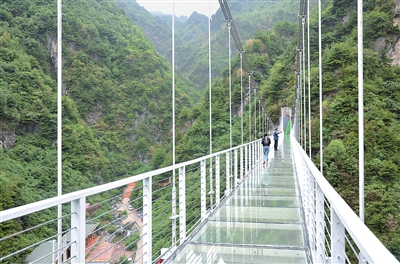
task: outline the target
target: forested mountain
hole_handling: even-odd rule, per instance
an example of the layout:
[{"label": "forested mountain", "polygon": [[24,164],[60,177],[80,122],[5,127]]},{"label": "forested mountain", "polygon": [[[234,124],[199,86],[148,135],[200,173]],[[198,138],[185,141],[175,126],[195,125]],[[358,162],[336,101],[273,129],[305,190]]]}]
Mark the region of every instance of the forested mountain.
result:
[{"label": "forested mountain", "polygon": [[[171,133],[172,121],[171,68],[167,61],[158,55],[141,30],[126,17],[123,11],[112,3],[93,1],[69,1],[63,5],[63,134],[62,142],[63,154],[63,194],[114,180],[171,164]],[[57,55],[56,32],[56,2],[51,2],[19,0],[0,3],[0,134],[1,138],[0,159],[0,211],[56,196],[57,187],[57,158],[56,147],[62,140],[57,138],[57,103],[56,80]],[[200,95],[189,83],[176,79],[176,97],[178,124],[179,162],[201,154],[205,150],[203,142],[189,138],[185,133],[189,128],[207,130],[198,115],[204,114],[203,106],[193,107],[193,100]],[[214,102],[215,114],[215,150],[227,147],[227,111],[225,77],[218,80],[214,94],[220,102]],[[44,213],[27,216],[21,221],[9,221],[0,228],[0,237],[34,225],[45,219],[54,219],[57,212],[49,210]],[[54,231],[46,227],[22,240],[16,239],[2,247],[2,254],[13,251],[27,241],[37,242],[48,237]],[[237,109],[238,92],[237,88],[234,95]],[[235,131],[235,143],[240,139]]]},{"label": "forested mountain", "polygon": [[[171,36],[171,25],[166,22],[161,16],[153,15],[134,1],[128,2],[118,2],[117,4],[131,20],[134,24],[138,26],[152,43],[158,52],[165,57],[167,57],[167,52],[171,50],[172,37]],[[182,39],[177,35],[175,42],[177,46],[183,45]]]},{"label": "forested mountain", "polygon": [[[364,1],[364,74],[365,196],[365,223],[393,254],[400,260],[400,155],[399,151],[400,141],[400,72],[399,61],[400,31],[399,26],[400,2],[384,1],[378,5],[373,1]],[[347,1],[335,0],[325,6],[322,17],[322,41],[323,47],[322,60],[323,82],[323,121],[324,175],[355,212],[359,211],[358,168],[358,111],[357,24],[356,1]],[[289,106],[294,110],[296,79],[294,75],[297,66],[295,62],[298,24],[291,24],[287,22],[278,22],[270,29],[258,32],[246,42],[245,48],[250,64],[255,70],[264,104],[273,121],[277,122],[281,107]],[[192,111],[183,110],[182,115],[186,112],[196,120],[184,136],[184,140],[177,149],[181,160],[203,155],[208,153],[208,91],[206,90],[200,104],[195,106]],[[319,165],[319,106],[318,51],[318,16],[316,8],[312,8],[311,25],[311,48],[310,53],[311,95],[312,157],[315,163]],[[228,98],[228,72],[225,68],[221,77],[215,80],[212,87],[213,135],[219,141],[212,144],[215,150],[229,147],[229,101],[220,98]],[[238,82],[240,71],[236,57],[232,71],[234,115],[233,124],[233,141],[236,146],[240,141],[240,90]],[[249,122],[244,117],[246,138],[253,138],[247,134]],[[254,109],[253,102],[249,109]]]},{"label": "forested mountain", "polygon": [[[287,63],[287,70],[291,69],[294,57],[294,51],[296,46],[297,28],[296,24],[291,23],[287,22],[279,22],[269,30],[263,32],[259,31],[244,47],[247,51],[246,55],[250,64],[254,70],[255,78],[260,81],[268,79],[272,68],[274,64],[283,62]],[[185,160],[207,154],[209,150],[209,90],[207,88],[201,101],[190,110],[185,107],[180,114],[179,121],[190,119],[196,120],[184,136],[177,149],[179,159]],[[254,116],[254,91],[251,91],[252,95],[252,99],[249,106],[248,99],[248,86],[244,83],[243,91],[244,109],[241,109],[241,86],[240,82],[241,74],[239,55],[232,60],[232,114],[233,116],[232,125],[233,146],[241,144],[241,124],[243,114],[244,138],[245,141],[254,140],[254,127],[259,125],[262,121],[257,113],[257,122],[255,125]],[[221,72],[222,77],[218,77],[213,81],[211,94],[213,142],[213,150],[217,151],[229,148],[230,144],[229,89],[229,83],[228,70],[226,69]],[[279,117],[279,110],[273,108],[278,111],[270,111],[270,115],[276,123]],[[286,74],[281,78],[288,83],[292,77]],[[293,91],[285,90],[285,96],[292,98]],[[257,138],[262,135],[263,131],[256,130]],[[249,109],[251,109],[252,118],[249,120]],[[247,76],[242,72],[244,80],[246,83]],[[294,103],[288,100],[286,105],[291,105]],[[257,96],[256,108],[258,108],[258,94]],[[275,47],[270,49],[266,47]],[[279,104],[281,107],[281,100]]]},{"label": "forested mountain", "polygon": [[[400,155],[399,151],[400,141],[400,69],[399,64],[400,30],[399,25],[400,1],[364,1],[364,130],[365,142],[364,146],[365,156],[365,223],[397,258],[400,259]],[[356,213],[359,209],[358,130],[358,89],[357,48],[357,1],[334,0],[324,10],[322,16],[322,31],[323,119],[324,175]],[[264,101],[269,113],[277,113],[281,106],[294,102],[293,92],[289,92],[295,84],[295,79],[293,74],[296,69],[293,65],[294,58],[282,57],[272,67],[268,78],[261,81],[260,86]],[[316,9],[313,10],[311,24],[311,96],[312,156],[315,164],[319,164],[319,105],[318,50],[318,19]]]},{"label": "forested mountain", "polygon": [[[151,168],[152,164],[151,158],[156,149],[162,149],[171,144],[172,113],[171,68],[167,61],[157,54],[141,30],[130,21],[117,6],[109,2],[87,1],[68,1],[63,6],[63,147],[64,193],[111,181]],[[0,5],[0,63],[0,131],[1,141],[0,174],[1,210],[54,196],[57,190],[56,139],[57,124],[56,48],[57,9],[56,2],[30,1],[3,1]],[[176,84],[176,103],[178,112],[183,106],[191,107],[193,98],[199,97],[197,91],[178,78]]]},{"label": "forested mountain", "polygon": [[[172,59],[172,19],[171,15],[166,15],[158,12],[156,13],[150,13],[138,4],[135,2],[117,2],[118,6],[124,11],[134,24],[139,26],[143,31],[146,36],[153,44],[159,53],[168,59],[171,64]],[[198,42],[208,29],[208,18],[201,14],[194,12],[189,18],[184,16],[175,17],[175,29],[176,63],[177,68],[179,69],[181,65],[185,63],[185,57],[188,52],[193,52],[192,48],[186,52],[188,43],[194,42]]]},{"label": "forested mountain", "polygon": [[[167,153],[171,150],[172,104],[172,70],[167,60],[159,55],[140,29],[131,22],[121,9],[111,2],[90,0],[86,1],[66,1],[63,5],[63,72],[62,145],[63,171],[62,188],[64,194],[119,179],[170,164],[173,160]],[[0,6],[0,204],[0,211],[57,196],[57,146],[61,141],[57,136],[57,87],[56,83],[57,53],[57,7],[55,1],[43,1],[22,0],[18,1],[1,1]],[[34,226],[45,219],[56,219],[56,210],[47,210],[42,213],[29,215],[23,218],[0,224],[0,238],[20,230]],[[55,233],[52,228],[44,227],[31,234],[2,243],[0,255],[4,255],[26,245],[46,239]],[[176,76],[175,94],[176,110],[178,114],[182,107],[191,107],[199,94],[189,82],[183,81]],[[20,263],[24,259],[12,259],[9,263]],[[115,195],[120,192],[116,190],[102,195]],[[101,219],[105,221],[112,215],[108,214]],[[68,205],[63,212],[68,214]],[[102,201],[108,197],[97,197]]]},{"label": "forested mountain", "polygon": [[[382,1],[378,4],[374,1],[364,1],[364,109],[365,193],[365,222],[396,257],[400,260],[400,154],[399,150],[400,142],[399,130],[400,126],[400,70],[398,57],[400,53],[400,30],[398,21],[400,6],[400,1]],[[323,118],[324,128],[324,169],[326,177],[339,193],[354,210],[358,212],[358,126],[357,105],[358,101],[357,74],[357,20],[356,1],[335,0],[325,13],[322,27],[330,30],[324,30],[323,38],[323,74],[324,114]],[[317,108],[317,68],[314,64],[311,70],[313,83],[312,89],[313,109]],[[318,118],[315,110],[313,126],[317,127]],[[313,33],[316,38],[316,22],[314,18]],[[312,61],[317,62],[316,53],[312,53]],[[315,161],[319,165],[318,156],[316,152]],[[319,147],[316,141],[314,147]],[[316,42],[313,43],[316,51]]]},{"label": "forested mountain", "polygon": [[[82,1],[70,1],[63,3],[63,192],[65,193],[110,181],[170,164],[172,115],[171,68],[167,61],[157,53],[140,28],[132,24],[127,8],[122,10],[110,2],[90,0]],[[56,3],[52,1],[15,0],[0,2],[0,171],[0,211],[56,195],[57,156],[56,120],[57,116],[56,94]],[[399,17],[400,3],[386,0],[379,3],[369,0],[364,2],[364,84],[365,118],[365,222],[399,260],[400,256],[400,186],[399,121],[400,116]],[[357,34],[356,1],[334,0],[324,8],[322,25],[323,73],[324,175],[354,210],[358,212]],[[297,1],[272,2],[270,6],[258,1],[234,1],[230,6],[250,64],[254,72],[265,107],[273,121],[277,122],[281,106],[294,107],[295,63],[298,28],[297,17],[299,7]],[[182,49],[187,51],[178,54],[189,59],[186,64],[177,66],[185,75],[190,77],[204,91],[197,105],[192,102],[200,96],[190,82],[177,78],[177,162],[183,161],[209,153],[209,113],[207,40],[204,34],[197,39],[182,44]],[[212,122],[214,151],[227,148],[229,144],[229,116],[227,54],[227,29],[221,14],[217,13],[212,20],[213,46]],[[313,8],[311,24],[311,83],[313,159],[319,165],[319,124],[318,33],[317,12]],[[240,63],[238,57],[232,56],[233,145],[241,143],[241,114],[247,117],[249,108],[254,109],[253,101],[249,106],[245,98],[245,109],[240,109]],[[255,124],[244,117],[245,141],[255,138],[246,131]],[[0,236],[8,230],[18,230],[21,223],[0,230]],[[203,18],[194,14],[188,21]],[[183,34],[192,39],[197,35]],[[30,219],[26,223],[35,223],[35,219]]]},{"label": "forested mountain", "polygon": [[[187,20],[185,17],[175,18],[175,61],[177,70],[192,81],[202,92],[208,84],[208,17],[204,15],[194,12]],[[233,17],[243,44],[254,35],[257,30],[264,30],[272,28],[276,21],[286,21],[295,22],[297,18],[299,6],[298,0],[269,2],[249,1],[243,0],[228,2]],[[143,28],[146,35],[152,42],[155,46],[157,50],[171,62],[171,26],[172,20],[171,15],[164,15],[156,14],[152,16],[135,2],[126,3],[122,2],[119,5],[131,19],[136,24]],[[212,74],[213,78],[220,76],[222,70],[228,66],[228,31],[222,11],[218,10],[212,17],[211,25],[212,59]],[[232,40],[232,52],[231,56],[235,57],[236,50]]]}]

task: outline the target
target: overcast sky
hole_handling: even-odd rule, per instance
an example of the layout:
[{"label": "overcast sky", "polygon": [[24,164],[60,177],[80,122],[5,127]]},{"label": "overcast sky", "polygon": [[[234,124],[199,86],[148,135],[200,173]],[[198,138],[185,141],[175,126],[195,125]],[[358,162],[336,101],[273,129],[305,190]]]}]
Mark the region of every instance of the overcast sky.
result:
[{"label": "overcast sky", "polygon": [[185,16],[189,16],[195,11],[204,15],[208,16],[211,10],[211,15],[215,13],[219,8],[219,4],[218,0],[173,0],[175,1],[169,0],[137,0],[137,3],[145,8],[150,12],[153,11],[158,11],[162,12],[166,14],[172,14],[172,3],[174,2],[175,15],[178,16],[184,15]]}]

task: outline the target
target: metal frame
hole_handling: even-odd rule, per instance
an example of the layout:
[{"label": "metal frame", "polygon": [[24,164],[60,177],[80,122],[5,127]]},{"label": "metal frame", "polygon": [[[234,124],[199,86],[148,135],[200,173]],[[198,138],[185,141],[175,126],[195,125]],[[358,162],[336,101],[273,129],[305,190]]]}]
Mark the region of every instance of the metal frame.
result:
[{"label": "metal frame", "polygon": [[[291,144],[294,163],[301,190],[301,195],[307,229],[310,250],[313,262],[318,263],[332,262],[337,263],[346,263],[348,259],[345,251],[345,247],[349,240],[353,241],[360,253],[356,257],[362,256],[360,262],[365,260],[369,263],[399,263],[394,257],[365,225],[320,173],[296,140],[292,134]],[[121,180],[52,198],[0,212],[0,223],[19,218],[29,214],[50,208],[54,208],[61,204],[71,203],[71,257],[68,261],[72,263],[85,263],[85,236],[83,227],[85,223],[85,203],[86,197],[123,186],[133,182],[143,180],[143,263],[152,263],[153,259],[152,252],[152,210],[152,192],[153,176],[179,169],[179,216],[179,244],[184,243],[190,234],[186,226],[186,192],[187,192],[185,167],[199,162],[201,169],[198,176],[204,178],[199,187],[204,189],[201,199],[207,199],[207,194],[205,189],[207,185],[206,172],[206,161],[215,157],[216,172],[215,183],[215,196],[213,195],[218,205],[221,201],[220,186],[220,156],[239,149],[243,154],[243,149],[250,148],[249,156],[245,155],[239,162],[243,164],[246,160],[250,161],[248,169],[257,167],[255,162],[262,158],[262,149],[259,140],[251,143],[220,152],[187,162],[134,176]],[[211,208],[207,215],[210,215],[215,208]],[[237,161],[231,163],[237,168]],[[7,260],[4,256],[0,261]],[[325,229],[330,224],[330,230]],[[233,191],[235,186],[232,186],[231,191]],[[204,218],[202,214],[199,220]]]},{"label": "metal frame", "polygon": [[[313,263],[347,263],[345,247],[347,241],[345,236],[346,231],[360,252],[356,257],[362,256],[369,263],[399,263],[396,259],[360,219],[323,176],[296,140],[292,132],[291,137],[292,154],[297,175],[299,179],[301,190],[301,195],[306,218],[308,237],[312,254]],[[326,221],[329,221],[331,227],[330,234],[326,235]],[[325,209],[330,213],[328,217],[325,213]],[[327,248],[330,248],[330,255],[328,255]],[[360,264],[365,260],[359,259]]]},{"label": "metal frame", "polygon": [[[216,174],[215,175],[215,195],[211,194],[217,205],[221,202],[220,183],[220,156],[225,154],[227,157],[226,164],[227,180],[227,187],[225,196],[230,194],[235,186],[231,186],[230,183],[232,176],[230,172],[234,171],[237,176],[237,158],[238,148],[242,154],[244,148],[246,149],[251,146],[255,149],[256,145],[259,145],[259,140],[253,142],[229,149],[193,160],[145,173],[102,185],[63,195],[37,202],[6,210],[0,212],[0,223],[15,219],[50,208],[53,208],[63,204],[71,203],[71,224],[70,228],[71,232],[71,257],[68,261],[72,263],[85,263],[85,202],[87,197],[124,186],[133,182],[143,181],[143,253],[143,263],[152,263],[152,217],[152,195],[153,177],[165,173],[170,173],[178,169],[179,171],[179,214],[170,217],[179,218],[179,244],[184,243],[189,233],[186,226],[186,178],[185,167],[194,164],[200,164],[200,172],[201,182],[199,188],[201,188],[201,215],[200,220],[204,221],[210,212],[207,212],[206,204],[207,194],[206,189],[207,183],[206,170],[207,172],[206,164],[207,160],[211,160],[215,157]],[[8,256],[1,256],[0,261],[7,260]],[[242,156],[239,162],[243,165],[245,157]],[[232,150],[234,154],[234,162],[231,161]],[[235,165],[235,169],[230,167]],[[55,252],[61,251],[56,249]]]}]

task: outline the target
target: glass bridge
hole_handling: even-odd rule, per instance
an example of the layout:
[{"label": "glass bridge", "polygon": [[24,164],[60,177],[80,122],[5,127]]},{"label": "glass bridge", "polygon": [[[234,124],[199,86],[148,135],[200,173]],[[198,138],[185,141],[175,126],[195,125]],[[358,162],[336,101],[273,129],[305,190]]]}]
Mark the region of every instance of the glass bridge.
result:
[{"label": "glass bridge", "polygon": [[[122,264],[143,263],[328,263],[399,263],[324,178],[292,135],[281,135],[278,152],[270,151],[270,160],[267,167],[263,162],[262,147],[259,140],[186,162],[90,188],[10,209],[0,211],[0,263],[118,263]],[[49,218],[59,207],[63,208],[61,217]],[[31,219],[43,220],[34,226],[24,227]],[[53,228],[61,221],[63,226],[61,232]],[[176,172],[177,183],[169,181]],[[102,213],[88,212],[103,207]],[[15,223],[21,223],[20,229],[14,230]],[[97,201],[92,207],[88,207],[89,201]],[[39,239],[38,234],[44,235],[44,229],[47,235]]]},{"label": "glass bridge", "polygon": [[290,146],[284,142],[278,152],[270,151],[270,161],[268,165],[261,164],[245,178],[241,182],[234,191],[204,223],[200,230],[190,237],[183,247],[178,249],[166,262],[171,263],[310,263],[303,215],[301,211],[300,198],[292,160]]}]

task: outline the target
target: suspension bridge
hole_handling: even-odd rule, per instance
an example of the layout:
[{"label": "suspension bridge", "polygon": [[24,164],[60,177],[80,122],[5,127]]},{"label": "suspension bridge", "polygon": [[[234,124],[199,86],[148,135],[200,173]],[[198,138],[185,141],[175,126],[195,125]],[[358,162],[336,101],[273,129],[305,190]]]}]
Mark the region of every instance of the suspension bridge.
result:
[{"label": "suspension bridge", "polygon": [[[0,255],[0,263],[11,263],[21,255],[25,256],[25,263],[358,263],[399,263],[363,222],[363,216],[357,216],[323,176],[322,172],[313,164],[307,152],[305,119],[309,113],[305,104],[305,83],[302,77],[305,72],[305,42],[303,36],[298,48],[297,91],[295,114],[283,108],[278,128],[286,132],[279,137],[278,151],[271,151],[268,164],[264,163],[263,149],[259,139],[245,144],[243,137],[241,146],[232,146],[232,133],[229,149],[213,153],[210,146],[210,154],[190,161],[176,164],[174,155],[173,165],[95,187],[67,194],[61,193],[56,197],[0,212],[0,224],[6,224],[10,221],[51,209],[59,211],[58,217],[28,229],[19,231],[1,238],[0,243],[4,244],[19,237],[28,237],[44,226],[59,226],[54,235],[11,253]],[[241,59],[241,67],[249,78],[248,96],[258,97],[255,81],[226,1],[219,1],[229,31],[228,42],[233,39]],[[126,190],[119,194],[90,208],[109,207],[112,218],[102,223],[103,215],[87,218],[87,200],[94,196],[122,189]],[[302,37],[305,31],[305,23],[308,19],[308,2],[300,1],[299,27]],[[264,109],[258,113],[262,116],[261,129],[271,134],[274,126]],[[58,74],[59,98],[61,97],[61,73]],[[61,26],[61,12],[59,12],[59,27]],[[61,43],[58,47],[61,58]]]}]

